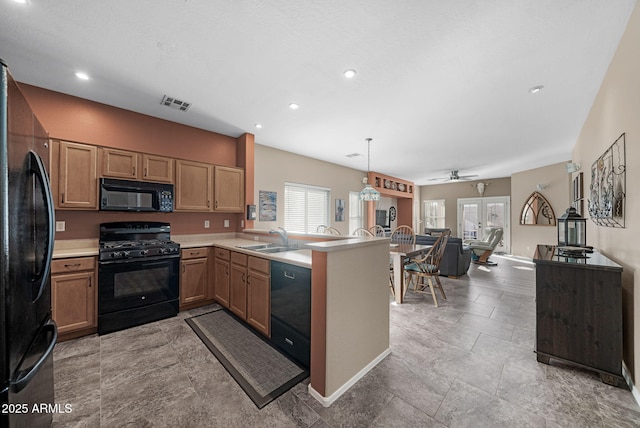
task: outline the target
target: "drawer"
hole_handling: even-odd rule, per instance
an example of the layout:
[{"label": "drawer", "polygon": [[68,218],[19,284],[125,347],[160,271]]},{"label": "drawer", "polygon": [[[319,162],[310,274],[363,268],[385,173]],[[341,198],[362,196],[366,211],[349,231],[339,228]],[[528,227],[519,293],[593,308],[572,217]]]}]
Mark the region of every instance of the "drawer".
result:
[{"label": "drawer", "polygon": [[53,260],[51,264],[51,274],[66,273],[80,271],[93,270],[95,267],[95,257],[82,257],[84,258],[61,259]]},{"label": "drawer", "polygon": [[199,247],[201,248],[196,248],[182,249],[181,254],[181,258],[182,260],[198,258],[206,258],[208,255],[208,247]]},{"label": "drawer", "polygon": [[265,274],[269,274],[270,270],[270,260],[251,256],[248,259],[248,265],[249,269],[265,273]]},{"label": "drawer", "polygon": [[214,250],[215,252],[215,257],[219,259],[226,260],[230,260],[230,251],[226,249],[216,247]]},{"label": "drawer", "polygon": [[231,252],[231,262],[242,266],[247,266],[247,260],[248,256],[245,254],[240,253],[236,252]]}]

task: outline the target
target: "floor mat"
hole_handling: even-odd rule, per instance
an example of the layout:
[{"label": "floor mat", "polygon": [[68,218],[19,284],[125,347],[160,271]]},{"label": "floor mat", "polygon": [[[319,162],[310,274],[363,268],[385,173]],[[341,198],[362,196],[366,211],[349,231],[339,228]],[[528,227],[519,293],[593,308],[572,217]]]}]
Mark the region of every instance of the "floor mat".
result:
[{"label": "floor mat", "polygon": [[288,390],[308,376],[308,372],[299,366],[235,318],[224,309],[196,316],[186,320],[194,331],[257,406],[261,408]]}]

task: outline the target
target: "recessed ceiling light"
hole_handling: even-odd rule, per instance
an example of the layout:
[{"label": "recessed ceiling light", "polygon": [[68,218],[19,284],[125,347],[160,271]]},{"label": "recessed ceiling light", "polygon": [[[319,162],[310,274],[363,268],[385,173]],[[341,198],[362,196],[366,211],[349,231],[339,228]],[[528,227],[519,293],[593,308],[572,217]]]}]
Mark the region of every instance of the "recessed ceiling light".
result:
[{"label": "recessed ceiling light", "polygon": [[76,72],[75,75],[78,78],[82,80],[89,80],[89,76],[86,73],[82,72]]},{"label": "recessed ceiling light", "polygon": [[344,76],[349,79],[354,77],[356,75],[356,71],[352,69],[347,69],[349,70],[344,71]]},{"label": "recessed ceiling light", "polygon": [[256,125],[255,123],[255,128],[261,129],[263,126],[261,124],[257,123]]},{"label": "recessed ceiling light", "polygon": [[539,86],[535,86],[529,89],[529,93],[534,94],[539,92],[545,87],[542,85],[537,85]]},{"label": "recessed ceiling light", "polygon": [[300,106],[296,103],[290,103],[289,106],[291,109],[295,110],[299,109]]}]

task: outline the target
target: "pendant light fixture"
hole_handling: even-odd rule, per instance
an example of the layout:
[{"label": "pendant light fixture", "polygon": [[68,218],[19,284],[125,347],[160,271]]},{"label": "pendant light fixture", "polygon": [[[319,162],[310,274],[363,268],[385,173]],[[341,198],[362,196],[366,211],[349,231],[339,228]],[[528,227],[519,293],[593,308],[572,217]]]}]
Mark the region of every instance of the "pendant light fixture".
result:
[{"label": "pendant light fixture", "polygon": [[360,200],[365,201],[379,201],[381,196],[379,192],[371,186],[368,182],[368,177],[370,170],[370,143],[373,138],[368,138],[366,139],[368,146],[368,158],[367,179],[367,183],[364,189],[360,193]]}]

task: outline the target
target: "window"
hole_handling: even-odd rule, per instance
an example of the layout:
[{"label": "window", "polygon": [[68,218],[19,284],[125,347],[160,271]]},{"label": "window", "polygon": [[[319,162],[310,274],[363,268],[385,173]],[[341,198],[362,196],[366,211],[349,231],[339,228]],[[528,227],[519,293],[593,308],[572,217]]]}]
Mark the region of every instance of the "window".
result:
[{"label": "window", "polygon": [[321,225],[329,225],[329,212],[330,190],[325,188],[291,183],[285,183],[284,198],[284,226],[287,231],[291,231],[307,233],[312,233],[316,232],[317,227]]},{"label": "window", "polygon": [[445,199],[439,200],[428,200],[424,201],[424,224],[426,229],[440,229],[445,228]]},{"label": "window", "polygon": [[352,234],[354,230],[358,228],[363,227],[363,202],[360,200],[360,196],[359,192],[349,192],[349,233]]}]

